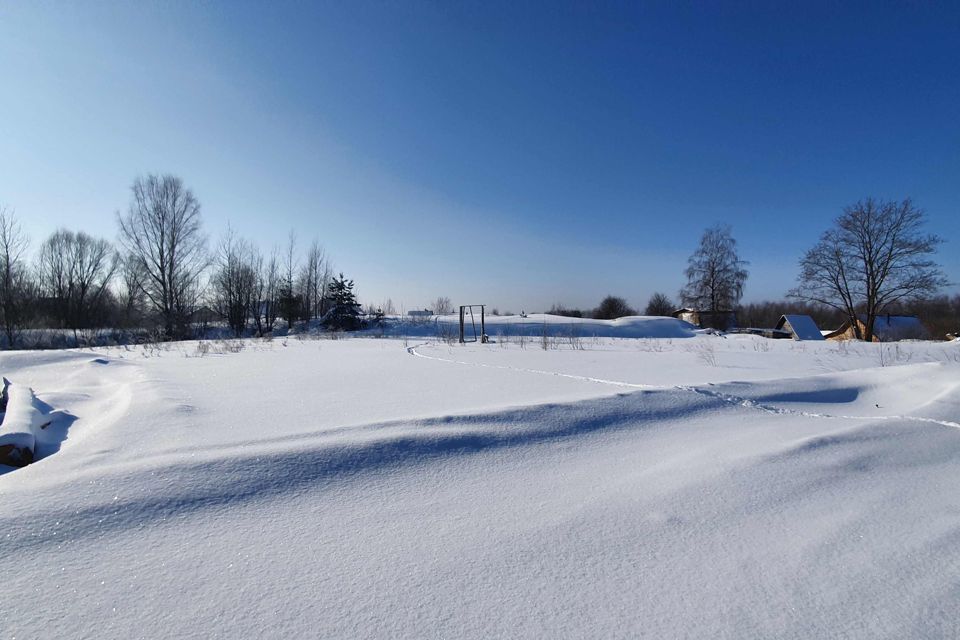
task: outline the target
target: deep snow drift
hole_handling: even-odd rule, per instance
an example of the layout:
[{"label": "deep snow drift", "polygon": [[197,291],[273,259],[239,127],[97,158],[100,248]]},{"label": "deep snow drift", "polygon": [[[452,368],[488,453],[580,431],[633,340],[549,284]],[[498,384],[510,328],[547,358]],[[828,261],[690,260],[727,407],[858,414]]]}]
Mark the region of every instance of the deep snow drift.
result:
[{"label": "deep snow drift", "polygon": [[[560,338],[688,338],[695,336],[699,331],[693,324],[672,317],[652,316],[631,316],[610,320],[568,317],[549,314],[538,314],[502,316],[486,315],[482,322],[479,311],[472,316],[466,315],[465,320],[468,336],[479,336],[483,322],[487,333],[492,340],[517,336],[536,337],[544,335]],[[415,319],[400,316],[387,318],[384,330],[385,334],[430,337],[459,335],[459,313]]]},{"label": "deep snow drift", "polygon": [[386,340],[245,342],[242,352],[230,345],[2,354],[3,375],[35,389],[52,421],[40,461],[0,476],[0,554],[6,566],[0,626],[4,636],[29,637],[579,637],[955,637],[960,631],[956,577],[960,562],[960,344],[866,344],[808,343],[700,335],[686,339],[620,340],[463,346]]}]

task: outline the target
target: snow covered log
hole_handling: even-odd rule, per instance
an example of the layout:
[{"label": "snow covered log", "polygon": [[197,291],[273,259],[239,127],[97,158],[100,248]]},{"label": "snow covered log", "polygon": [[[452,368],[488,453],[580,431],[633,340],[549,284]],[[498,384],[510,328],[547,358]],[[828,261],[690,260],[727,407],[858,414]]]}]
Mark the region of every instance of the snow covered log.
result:
[{"label": "snow covered log", "polygon": [[33,461],[36,441],[36,431],[46,426],[46,418],[37,408],[33,391],[28,387],[22,385],[8,384],[6,413],[0,426],[0,463],[17,467],[25,466]]}]

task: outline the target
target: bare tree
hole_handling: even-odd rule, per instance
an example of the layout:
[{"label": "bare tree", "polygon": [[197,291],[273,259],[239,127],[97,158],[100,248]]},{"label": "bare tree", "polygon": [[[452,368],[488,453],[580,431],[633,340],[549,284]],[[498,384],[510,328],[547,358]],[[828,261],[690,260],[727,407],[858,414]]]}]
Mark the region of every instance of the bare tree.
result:
[{"label": "bare tree", "polygon": [[76,342],[78,330],[90,328],[103,319],[104,306],[109,292],[108,287],[117,267],[116,255],[108,241],[94,238],[83,232],[75,232],[62,229],[53,233],[42,245],[38,259],[39,284],[44,295],[51,301],[57,325],[72,330]]},{"label": "bare tree", "polygon": [[447,315],[453,313],[454,310],[450,298],[445,296],[439,296],[434,302],[434,314],[439,315]]},{"label": "bare tree", "polygon": [[280,269],[278,251],[275,247],[267,260],[258,249],[254,248],[253,264],[257,275],[254,296],[254,307],[253,314],[255,329],[258,336],[262,336],[273,331],[278,313],[278,303],[280,284]]},{"label": "bare tree", "polygon": [[[576,318],[584,317],[584,312],[579,309],[567,309],[563,303],[558,302],[553,304],[549,310],[545,313],[552,315],[571,317],[578,317]],[[492,315],[499,315],[499,311],[495,308]]]},{"label": "bare tree", "polygon": [[49,299],[49,308],[52,313],[54,324],[61,328],[66,326],[69,302],[69,282],[72,277],[67,232],[56,232],[42,244],[38,258],[36,271],[41,295]]},{"label": "bare tree", "polygon": [[[698,249],[690,256],[685,274],[688,281],[680,293],[682,304],[701,311],[706,311],[715,323],[725,324],[726,313],[733,310],[741,298],[748,273],[745,268],[749,263],[740,259],[736,249],[736,242],[732,235],[730,225],[717,225],[706,230],[701,239]],[[718,326],[720,330],[727,326]]]},{"label": "bare tree", "polygon": [[291,230],[288,237],[288,245],[284,256],[283,269],[280,285],[278,301],[278,314],[287,321],[288,330],[292,329],[297,319],[301,316],[302,300],[297,285],[298,263],[296,257],[296,246],[297,238],[295,230]]},{"label": "bare tree", "polygon": [[665,294],[660,292],[656,292],[650,297],[644,313],[648,316],[669,316],[675,309],[673,301]]},{"label": "bare tree", "polygon": [[237,237],[233,230],[229,227],[218,248],[215,261],[216,269],[211,280],[214,304],[217,312],[225,319],[236,337],[241,337],[247,328],[248,317],[258,313],[257,309],[258,277],[256,265],[256,256],[251,243]]},{"label": "bare tree", "polygon": [[314,239],[307,253],[305,262],[301,269],[301,286],[305,319],[318,318],[322,314],[323,299],[326,293],[327,281],[329,280],[330,272],[324,250],[317,239]]},{"label": "bare tree", "polygon": [[[937,235],[922,233],[926,215],[908,199],[898,202],[868,198],[845,209],[835,221],[834,227],[825,232],[818,243],[804,255],[800,262],[799,284],[788,295],[802,300],[827,305],[843,312],[850,321],[858,338],[869,341],[873,339],[875,319],[890,306],[902,301],[932,294],[948,283],[943,273],[931,258],[942,241]],[[863,331],[857,321],[858,312],[864,315]]]},{"label": "bare tree", "polygon": [[256,277],[254,282],[253,301],[251,312],[255,332],[258,337],[262,337],[265,332],[265,306],[264,295],[266,287],[265,282],[264,271],[265,267],[263,254],[257,246],[253,244],[251,258]]},{"label": "bare tree", "polygon": [[6,340],[6,348],[14,348],[25,326],[33,301],[33,284],[24,260],[24,256],[29,245],[28,238],[23,232],[12,211],[4,207],[0,207],[0,321]]},{"label": "bare tree", "polygon": [[594,310],[593,317],[597,319],[615,319],[628,316],[636,315],[636,311],[629,305],[625,299],[620,297],[609,295],[604,298],[596,310]]},{"label": "bare tree", "polygon": [[199,296],[199,281],[208,264],[206,241],[201,228],[200,204],[190,189],[186,188],[180,178],[170,175],[149,175],[135,180],[132,186],[132,200],[126,217],[118,215],[121,245],[140,265],[146,275],[142,288],[144,294],[160,316],[166,336],[171,337],[184,332],[190,315]]},{"label": "bare tree", "polygon": [[120,321],[124,327],[130,328],[137,325],[142,319],[142,314],[144,310],[145,297],[143,291],[144,285],[148,277],[141,262],[128,254],[119,260],[118,270],[119,274],[119,282],[115,293],[119,308]]},{"label": "bare tree", "polygon": [[323,318],[328,310],[327,306],[329,301],[330,287],[333,277],[333,265],[328,257],[324,260],[322,273],[320,279],[319,304],[317,317]]}]

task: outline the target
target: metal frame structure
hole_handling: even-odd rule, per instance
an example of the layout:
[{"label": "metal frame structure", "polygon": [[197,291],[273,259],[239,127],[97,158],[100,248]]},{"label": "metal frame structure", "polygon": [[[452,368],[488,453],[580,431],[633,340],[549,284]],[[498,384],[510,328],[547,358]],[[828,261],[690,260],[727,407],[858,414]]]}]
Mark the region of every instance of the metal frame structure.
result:
[{"label": "metal frame structure", "polygon": [[[488,341],[485,329],[485,305],[460,305],[459,326],[460,328],[459,343],[476,342],[487,343]],[[476,319],[474,311],[478,306],[480,310],[480,331],[479,335],[477,334]],[[466,329],[468,317],[472,332],[472,338],[468,339]]]}]

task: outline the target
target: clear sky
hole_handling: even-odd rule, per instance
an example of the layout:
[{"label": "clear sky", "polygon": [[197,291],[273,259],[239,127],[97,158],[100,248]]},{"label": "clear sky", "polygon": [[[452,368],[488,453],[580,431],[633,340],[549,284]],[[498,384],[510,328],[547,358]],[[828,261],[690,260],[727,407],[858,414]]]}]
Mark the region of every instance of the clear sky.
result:
[{"label": "clear sky", "polygon": [[203,204],[205,227],[214,241],[229,224],[267,250],[295,228],[304,245],[317,236],[367,303],[390,298],[410,310],[444,294],[457,303],[486,303],[504,310],[540,310],[560,301],[569,306],[593,306],[608,292],[641,306],[655,289],[675,296],[683,282],[682,271],[705,226],[729,222],[751,269],[745,299],[779,298],[794,284],[797,260],[845,205],[867,196],[912,199],[929,213],[930,229],[947,239],[939,257],[952,281],[960,280],[960,3],[853,3],[509,2],[68,2],[0,0],[0,203],[13,208],[35,244],[60,225],[115,238],[115,211],[127,209],[131,181],[137,174],[170,172],[181,176]]}]

